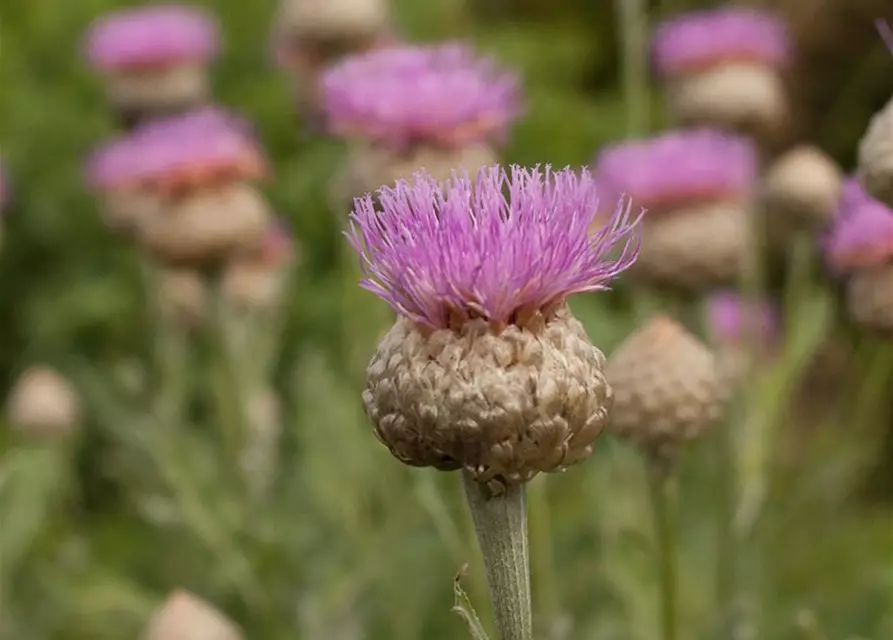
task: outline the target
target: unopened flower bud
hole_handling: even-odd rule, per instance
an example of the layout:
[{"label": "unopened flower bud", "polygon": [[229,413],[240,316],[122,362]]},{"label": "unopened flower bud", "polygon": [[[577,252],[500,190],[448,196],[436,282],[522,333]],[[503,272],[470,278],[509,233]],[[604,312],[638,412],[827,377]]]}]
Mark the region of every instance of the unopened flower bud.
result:
[{"label": "unopened flower bud", "polygon": [[30,436],[41,438],[56,438],[66,436],[79,425],[82,415],[80,399],[71,384],[54,370],[43,366],[33,366],[25,371],[19,378],[10,392],[7,405],[7,416],[13,427]]},{"label": "unopened flower bud", "polygon": [[868,193],[888,206],[893,207],[893,99],[883,107],[884,108],[871,118],[868,127],[859,144],[858,155],[858,175],[860,180]]},{"label": "unopened flower bud", "polygon": [[[458,174],[443,184],[420,172],[412,185],[403,181],[378,191],[382,209],[376,209],[372,196],[357,199],[349,238],[363,257],[367,277],[362,286],[378,294],[400,314],[368,367],[363,402],[380,440],[404,463],[447,470],[466,469],[478,482],[504,484],[524,483],[539,472],[558,471],[588,456],[608,419],[612,394],[602,375],[603,358],[563,302],[572,293],[600,290],[635,259],[635,249],[627,243],[635,224],[627,208],[619,207],[605,229],[587,236],[597,200],[594,182],[586,172],[581,179],[568,170],[555,173],[514,168],[509,176],[495,166],[481,170],[474,181]],[[623,242],[619,258],[612,260],[607,255]]]},{"label": "unopened flower bud", "polygon": [[825,227],[835,215],[841,194],[843,178],[840,168],[827,154],[814,146],[799,146],[784,154],[770,166],[763,180],[759,202],[765,209],[768,224],[772,225],[776,220],[790,223],[795,226],[816,229]]},{"label": "unopened flower bud", "polygon": [[297,43],[342,43],[345,48],[349,42],[358,43],[367,41],[386,31],[390,24],[390,14],[387,0],[281,0],[277,17],[277,30],[281,36]]},{"label": "unopened flower bud", "polygon": [[676,322],[665,316],[658,316],[628,337],[607,360],[606,376],[616,396],[610,428],[617,436],[632,442],[650,454],[671,455],[681,445],[702,435],[722,414],[727,392],[713,352]]},{"label": "unopened flower bud", "polygon": [[175,590],[153,616],[142,636],[143,640],[243,640],[243,634],[236,625],[208,603],[185,590]]}]

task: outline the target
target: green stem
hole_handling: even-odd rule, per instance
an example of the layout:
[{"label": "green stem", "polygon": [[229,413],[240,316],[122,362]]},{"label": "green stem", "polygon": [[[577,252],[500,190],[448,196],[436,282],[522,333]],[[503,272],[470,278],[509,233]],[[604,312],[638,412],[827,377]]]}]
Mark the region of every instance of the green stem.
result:
[{"label": "green stem", "polygon": [[737,470],[735,451],[734,434],[731,423],[727,422],[717,425],[714,443],[715,447],[716,479],[718,492],[716,509],[717,519],[716,587],[717,601],[717,608],[720,618],[721,638],[731,638],[735,627],[734,620],[734,608],[737,595],[737,568],[738,541],[735,529],[736,506],[738,501]]},{"label": "green stem", "polygon": [[674,510],[675,490],[671,466],[664,460],[650,459],[647,465],[650,498],[656,538],[659,573],[661,615],[661,640],[678,640],[678,613],[677,590],[678,581]]},{"label": "green stem", "polygon": [[622,73],[624,100],[627,113],[627,136],[633,137],[645,134],[650,127],[649,101],[648,30],[648,14],[645,0],[615,0],[618,19],[618,30],[621,34],[622,58]]},{"label": "green stem", "polygon": [[502,493],[494,494],[487,485],[476,482],[470,473],[463,471],[462,476],[467,501],[483,557],[494,616],[500,640],[529,640],[533,639],[525,485],[521,484],[508,484]]}]

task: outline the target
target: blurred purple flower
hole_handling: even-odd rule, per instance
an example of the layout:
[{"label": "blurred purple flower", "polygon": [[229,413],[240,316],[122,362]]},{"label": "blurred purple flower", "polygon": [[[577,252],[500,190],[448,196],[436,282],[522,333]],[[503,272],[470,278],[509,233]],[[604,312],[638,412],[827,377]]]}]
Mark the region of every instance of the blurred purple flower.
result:
[{"label": "blurred purple flower", "polygon": [[860,269],[882,264],[893,258],[893,210],[857,188],[859,183],[849,182],[842,198],[842,205],[838,216],[824,240],[824,250],[827,263],[836,273],[845,274]]},{"label": "blurred purple flower", "polygon": [[382,187],[377,193],[382,206],[379,210],[370,194],[356,200],[347,237],[360,256],[366,278],[360,285],[382,298],[399,314],[431,328],[449,328],[454,317],[480,317],[496,324],[509,323],[525,313],[551,308],[573,294],[607,289],[610,281],[634,263],[638,250],[637,217],[631,216],[629,202],[620,202],[605,227],[590,231],[597,208],[596,184],[586,170],[579,176],[569,169],[558,171],[511,167],[510,175],[497,165],[481,169],[474,180],[466,174],[455,174],[442,184],[423,171],[415,174],[413,183],[400,179],[394,188]]},{"label": "blurred purple flower", "polygon": [[86,55],[90,64],[99,69],[115,69],[133,67],[164,65],[182,62],[204,62],[216,55],[219,45],[218,25],[215,19],[203,9],[184,5],[163,4],[118,11],[94,21],[86,35]]},{"label": "blurred purple flower", "polygon": [[461,44],[407,45],[387,47],[349,57],[323,73],[320,88],[329,129],[337,135],[362,137],[397,146],[423,141],[455,146],[473,141],[503,138],[519,112],[520,92],[517,75],[500,69],[491,59],[477,57],[469,47]]},{"label": "blurred purple flower", "polygon": [[95,152],[87,164],[87,183],[98,190],[130,186],[137,184],[174,189],[182,184],[217,176],[230,175],[252,178],[262,177],[266,172],[266,161],[255,138],[243,121],[218,109],[201,109],[181,115],[156,120],[137,128],[130,135],[113,140]]},{"label": "blurred purple flower", "polygon": [[752,142],[744,137],[708,129],[669,132],[653,138],[628,141],[604,148],[596,159],[594,172],[604,195],[613,199],[622,194],[630,196],[635,204],[648,209],[666,207],[688,202],[738,197],[750,191],[757,177],[757,154]]},{"label": "blurred purple flower", "polygon": [[[779,328],[780,321],[778,308],[769,300],[751,300],[736,291],[721,291],[712,295],[707,302],[707,316],[711,333],[715,339],[721,343],[731,344],[742,343],[753,337],[759,340],[761,344],[770,344],[775,341]],[[748,332],[755,332],[752,337]]]},{"label": "blurred purple flower", "polygon": [[655,68],[662,75],[674,75],[700,69],[724,62],[749,61],[777,67],[785,64],[789,58],[791,45],[786,25],[775,15],[769,12],[743,8],[729,8],[691,12],[662,23],[656,27],[652,41],[652,51]]},{"label": "blurred purple flower", "polygon": [[874,199],[867,192],[857,178],[851,177],[845,180],[842,187],[838,207],[838,216],[845,216],[859,206]]}]

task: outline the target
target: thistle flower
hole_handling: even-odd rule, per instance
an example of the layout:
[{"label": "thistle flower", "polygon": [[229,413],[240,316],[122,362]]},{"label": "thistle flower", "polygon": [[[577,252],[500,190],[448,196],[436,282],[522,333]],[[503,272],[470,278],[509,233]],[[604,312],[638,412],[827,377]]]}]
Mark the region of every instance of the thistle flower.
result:
[{"label": "thistle flower", "polygon": [[85,45],[88,62],[105,76],[110,102],[125,113],[150,113],[186,108],[206,101],[209,93],[205,65],[217,52],[219,45],[217,24],[208,14],[198,8],[176,5],[159,5],[118,11],[95,21],[88,30]]},{"label": "thistle flower", "polygon": [[893,100],[890,100],[883,108],[872,117],[858,147],[858,176],[868,193],[888,206],[893,206]]},{"label": "thistle flower", "polygon": [[450,147],[504,139],[519,110],[519,89],[517,76],[501,69],[490,59],[477,57],[471,49],[461,44],[440,45],[408,45],[385,48],[345,59],[326,72],[321,81],[322,100],[330,129],[339,136],[364,138],[391,147],[403,148],[418,142]]},{"label": "thistle flower", "polygon": [[616,435],[637,445],[650,455],[661,457],[672,457],[681,445],[700,436],[720,417],[728,393],[714,353],[676,322],[665,316],[657,316],[626,339],[609,358],[606,369],[607,380],[616,393],[610,429]]},{"label": "thistle flower", "polygon": [[595,164],[599,183],[610,193],[627,193],[637,205],[649,208],[643,228],[643,249],[634,269],[636,276],[652,284],[672,286],[697,291],[731,283],[737,279],[751,248],[749,193],[753,188],[757,172],[756,152],[751,142],[742,137],[710,130],[672,132],[652,139],[626,142],[603,150]]},{"label": "thistle flower", "polygon": [[243,635],[233,622],[228,619],[208,603],[187,591],[178,589],[174,591],[152,617],[143,635],[146,640],[177,640],[181,639],[198,640],[243,640]]},{"label": "thistle flower", "polygon": [[387,0],[281,0],[276,20],[276,28],[281,37],[299,43],[308,43],[316,46],[327,45],[331,48],[345,48],[374,38],[386,30],[390,23],[390,12]]},{"label": "thistle flower", "polygon": [[843,177],[840,168],[827,154],[814,146],[799,146],[785,153],[771,165],[762,181],[760,199],[770,222],[782,222],[794,227],[804,227],[808,229],[821,228],[828,224],[834,215],[841,196]]},{"label": "thistle flower", "polygon": [[824,247],[826,260],[832,271],[846,278],[847,303],[850,314],[856,322],[866,327],[888,331],[893,330],[893,211],[883,203],[870,197],[853,182],[849,182],[837,219],[825,239]]},{"label": "thistle flower", "polygon": [[79,397],[69,382],[54,370],[44,366],[32,366],[20,375],[9,395],[6,408],[7,418],[13,427],[30,436],[38,438],[59,438],[70,434],[78,425],[82,416],[82,409]]},{"label": "thistle flower", "polygon": [[[513,167],[510,174],[495,166],[480,170],[475,183],[465,174],[440,184],[424,172],[416,173],[413,184],[402,181],[379,190],[380,210],[370,195],[356,200],[348,238],[361,257],[366,277],[360,285],[384,299],[400,316],[381,344],[367,371],[367,388],[362,397],[377,435],[398,459],[410,465],[469,470],[479,481],[525,482],[541,471],[556,471],[589,455],[592,442],[606,424],[611,394],[600,371],[603,358],[564,304],[571,294],[607,289],[609,282],[632,264],[638,250],[629,238],[637,223],[621,204],[606,227],[594,235],[587,233],[597,206],[595,185],[589,174]],[[618,243],[623,243],[619,258],[607,258]]]},{"label": "thistle flower", "polygon": [[139,181],[163,197],[163,214],[144,219],[140,227],[140,238],[144,245],[164,262],[202,264],[223,260],[238,252],[255,247],[261,242],[268,227],[271,213],[264,197],[249,183],[266,175],[267,165],[259,145],[241,121],[229,118],[220,112],[209,111],[188,114],[152,123],[136,130],[133,137],[145,148],[140,161]]},{"label": "thistle flower", "polygon": [[655,30],[652,43],[654,65],[662,76],[676,76],[731,62],[749,62],[779,68],[787,64],[791,56],[789,35],[784,24],[774,15],[753,9],[737,8],[719,9],[691,12],[659,24]]},{"label": "thistle flower", "polygon": [[690,13],[663,23],[656,28],[652,45],[655,67],[666,83],[670,110],[680,122],[691,124],[712,124],[757,135],[761,139],[770,139],[780,132],[788,114],[788,99],[779,71],[790,59],[790,39],[784,24],[772,14],[743,8],[711,10]]},{"label": "thistle flower", "polygon": [[614,193],[624,193],[630,196],[636,205],[648,208],[650,215],[696,202],[715,200],[739,200],[747,197],[754,184],[757,174],[757,159],[755,147],[745,138],[710,129],[670,131],[653,138],[628,141],[603,149],[596,159],[595,170],[600,186]]}]

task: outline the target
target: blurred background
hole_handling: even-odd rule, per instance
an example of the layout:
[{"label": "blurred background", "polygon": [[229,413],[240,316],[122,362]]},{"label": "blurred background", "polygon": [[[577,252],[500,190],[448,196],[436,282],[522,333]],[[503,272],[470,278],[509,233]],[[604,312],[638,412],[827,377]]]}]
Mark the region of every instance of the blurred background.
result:
[{"label": "blurred background", "polygon": [[[394,314],[357,284],[361,272],[342,234],[349,202],[336,186],[354,147],[321,129],[313,103],[315,73],[335,55],[321,47],[297,65],[283,64],[277,25],[288,31],[287,13],[272,0],[196,2],[220,22],[220,54],[207,64],[214,101],[249,121],[269,164],[258,187],[289,238],[271,268],[232,284],[244,314],[221,308],[184,269],[160,271],[144,250],[103,215],[103,192],[84,177],[92,152],[132,124],[84,53],[86,32],[97,18],[140,2],[4,0],[0,13],[0,148],[4,185],[0,263],[0,385],[7,400],[0,436],[0,636],[11,640],[160,638],[205,639],[411,640],[466,637],[462,620],[453,613],[453,576],[468,562],[464,588],[486,621],[486,591],[471,527],[454,474],[404,468],[373,437],[360,401],[366,364]],[[775,250],[764,260],[764,289],[782,311],[782,340],[772,361],[756,367],[728,416],[754,437],[739,449],[742,504],[737,638],[876,639],[893,638],[893,352],[889,333],[863,327],[848,314],[841,283],[824,272],[816,233]],[[586,166],[604,146],[656,134],[674,123],[647,53],[653,23],[716,3],[687,0],[392,0],[385,37],[408,42],[466,41],[521,76],[524,109],[498,153],[504,163]],[[559,476],[537,477],[530,485],[533,586],[539,638],[653,639],[657,636],[656,570],[644,475],[635,451],[606,435],[591,460]],[[893,9],[883,0],[770,0],[749,3],[779,12],[791,33],[795,57],[783,73],[792,115],[764,151],[765,164],[799,143],[819,147],[848,175],[856,168],[859,139],[893,92],[893,57],[875,28],[877,18],[893,18]],[[680,638],[730,638],[717,631],[714,537],[717,462],[709,436],[687,448],[679,470]],[[614,292],[583,296],[571,304],[595,344],[608,354],[637,327],[643,306],[678,313],[676,296],[639,295],[637,282],[620,280]],[[161,614],[199,618],[190,636],[164,632]],[[275,271],[275,310],[262,301]]]}]

